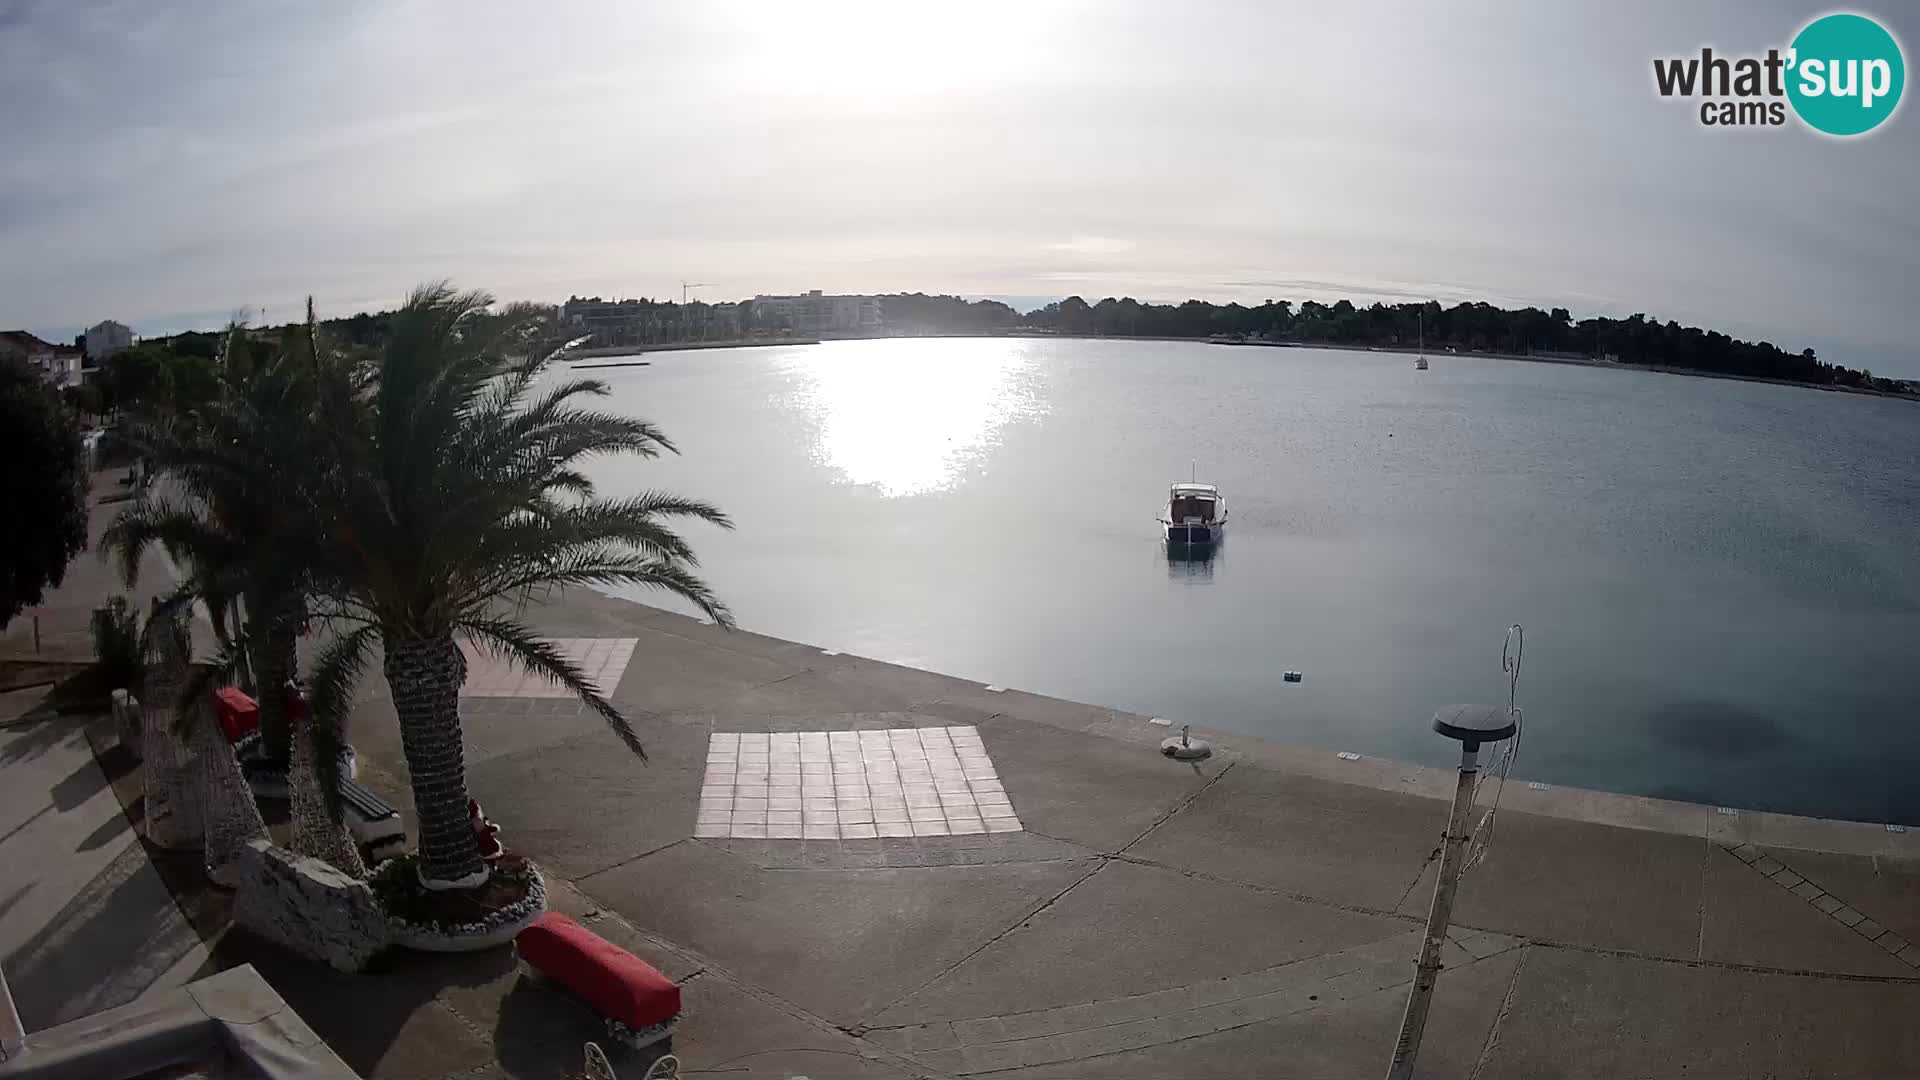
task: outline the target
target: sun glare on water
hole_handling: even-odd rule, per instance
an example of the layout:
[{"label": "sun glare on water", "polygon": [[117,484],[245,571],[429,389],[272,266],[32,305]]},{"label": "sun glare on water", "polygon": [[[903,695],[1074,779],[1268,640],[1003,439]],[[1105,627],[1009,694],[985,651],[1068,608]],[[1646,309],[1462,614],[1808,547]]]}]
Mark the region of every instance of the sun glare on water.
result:
[{"label": "sun glare on water", "polygon": [[885,496],[900,497],[950,489],[963,479],[967,469],[997,447],[1007,424],[1042,412],[1034,382],[1037,374],[1025,342],[1009,341],[895,339],[845,344],[829,351],[811,350],[788,362],[794,403],[817,424],[812,456],[816,462],[838,471],[848,483],[871,486]]}]

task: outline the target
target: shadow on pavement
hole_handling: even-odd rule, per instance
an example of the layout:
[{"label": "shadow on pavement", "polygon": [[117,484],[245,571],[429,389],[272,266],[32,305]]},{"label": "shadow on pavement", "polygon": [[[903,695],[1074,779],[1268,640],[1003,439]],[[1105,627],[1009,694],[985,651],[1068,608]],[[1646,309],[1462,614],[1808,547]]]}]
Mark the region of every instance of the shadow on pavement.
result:
[{"label": "shadow on pavement", "polygon": [[48,1027],[129,1002],[172,968],[199,940],[180,925],[171,895],[140,874],[147,864],[147,853],[141,845],[130,844],[89,881],[65,907],[8,958],[6,970],[24,1026],[30,1031]]}]

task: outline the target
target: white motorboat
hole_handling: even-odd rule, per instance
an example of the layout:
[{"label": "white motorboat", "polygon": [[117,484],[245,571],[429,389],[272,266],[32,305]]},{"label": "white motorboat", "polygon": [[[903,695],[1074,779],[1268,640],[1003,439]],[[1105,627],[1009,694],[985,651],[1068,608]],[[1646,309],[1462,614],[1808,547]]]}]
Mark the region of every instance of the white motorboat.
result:
[{"label": "white motorboat", "polygon": [[1160,520],[1165,529],[1165,540],[1171,546],[1196,546],[1217,544],[1222,538],[1227,515],[1224,498],[1215,485],[1190,482],[1171,485],[1166,511]]}]

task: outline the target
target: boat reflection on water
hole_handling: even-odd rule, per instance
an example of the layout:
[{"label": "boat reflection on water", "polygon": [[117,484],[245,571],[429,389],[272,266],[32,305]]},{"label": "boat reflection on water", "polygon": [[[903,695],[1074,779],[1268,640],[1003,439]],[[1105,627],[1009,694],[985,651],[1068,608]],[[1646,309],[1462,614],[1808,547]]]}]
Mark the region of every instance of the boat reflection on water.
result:
[{"label": "boat reflection on water", "polygon": [[1187,543],[1167,542],[1164,546],[1169,579],[1197,582],[1210,582],[1214,576],[1215,569],[1223,560],[1224,541],[1210,543]]}]

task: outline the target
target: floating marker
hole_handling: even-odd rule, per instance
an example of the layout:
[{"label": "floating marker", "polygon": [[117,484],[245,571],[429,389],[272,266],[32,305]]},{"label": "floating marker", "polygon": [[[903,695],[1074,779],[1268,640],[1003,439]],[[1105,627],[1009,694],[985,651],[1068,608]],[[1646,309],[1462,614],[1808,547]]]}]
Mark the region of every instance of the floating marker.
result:
[{"label": "floating marker", "polygon": [[1336,756],[1341,759],[1351,761],[1358,761],[1362,756],[1353,752],[1344,752],[1338,752]]}]

